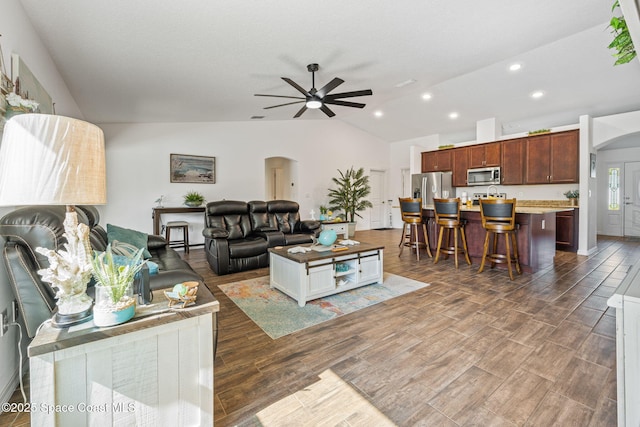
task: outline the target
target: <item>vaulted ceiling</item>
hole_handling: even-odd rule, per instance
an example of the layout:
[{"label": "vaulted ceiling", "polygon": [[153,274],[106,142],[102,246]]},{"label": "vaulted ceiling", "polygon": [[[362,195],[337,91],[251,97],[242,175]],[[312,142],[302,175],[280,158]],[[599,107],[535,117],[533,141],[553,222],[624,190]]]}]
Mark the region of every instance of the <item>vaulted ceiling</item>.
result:
[{"label": "vaulted ceiling", "polygon": [[[62,1],[20,0],[87,120],[96,123],[152,122],[247,121],[253,116],[264,116],[261,120],[342,120],[390,142],[437,134],[452,142],[473,140],[477,121],[495,117],[506,134],[576,123],[581,114],[597,116],[640,109],[640,61],[614,67],[612,53],[607,47],[612,37],[607,27],[613,1],[599,0],[496,0],[408,1],[340,0],[209,0],[68,0]],[[333,119],[318,110],[308,110],[301,118],[292,119],[301,106],[294,105],[264,110],[284,100],[253,96],[257,93],[298,96],[298,92],[280,78],[288,77],[309,90],[312,78],[305,65],[320,63],[315,82],[318,88],[337,76],[346,81],[334,92],[373,89],[373,96],[349,99],[367,104],[364,109],[335,106]],[[514,62],[522,65],[518,72],[507,69]],[[543,97],[533,100],[531,93],[542,90]],[[458,119],[448,118],[451,112],[458,112]]]}]

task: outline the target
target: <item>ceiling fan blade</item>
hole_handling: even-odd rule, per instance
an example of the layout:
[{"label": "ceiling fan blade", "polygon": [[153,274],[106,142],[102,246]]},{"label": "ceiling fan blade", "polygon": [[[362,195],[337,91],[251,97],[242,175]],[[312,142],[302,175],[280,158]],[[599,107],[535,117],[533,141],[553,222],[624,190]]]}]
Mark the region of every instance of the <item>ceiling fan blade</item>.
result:
[{"label": "ceiling fan blade", "polygon": [[292,86],[304,95],[305,95],[305,97],[310,95],[308,91],[307,91],[292,80],[288,78],[284,77],[281,77],[283,80]]},{"label": "ceiling fan blade", "polygon": [[293,118],[297,118],[301,116],[307,109],[306,104],[295,114]]},{"label": "ceiling fan blade", "polygon": [[328,116],[331,117],[335,116],[335,113],[331,110],[324,104],[319,108]]},{"label": "ceiling fan blade", "polygon": [[303,100],[301,101],[297,101],[281,104],[272,106],[264,107],[264,109],[271,109],[273,108],[285,106],[294,104],[298,104],[306,101]]},{"label": "ceiling fan blade", "polygon": [[285,98],[298,99],[307,99],[304,97],[287,96],[277,95],[259,94],[254,94],[254,96],[269,97]]},{"label": "ceiling fan blade", "polygon": [[372,90],[368,89],[364,90],[348,92],[334,94],[328,95],[324,98],[326,99],[330,99],[332,100],[340,98],[344,98],[355,97],[372,95],[373,94]]},{"label": "ceiling fan blade", "polygon": [[350,107],[359,108],[364,108],[366,104],[337,100],[329,100],[325,99],[324,102],[326,104],[330,104],[334,105]]},{"label": "ceiling fan blade", "polygon": [[321,98],[325,97],[325,95],[338,86],[343,83],[345,81],[341,79],[336,77],[331,81],[323,87],[316,92],[316,95]]}]

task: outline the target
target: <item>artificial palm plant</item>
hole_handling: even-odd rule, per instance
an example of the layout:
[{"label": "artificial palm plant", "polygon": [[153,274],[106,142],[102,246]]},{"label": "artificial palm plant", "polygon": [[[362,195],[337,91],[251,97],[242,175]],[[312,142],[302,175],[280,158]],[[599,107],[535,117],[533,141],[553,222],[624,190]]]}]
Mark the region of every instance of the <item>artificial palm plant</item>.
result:
[{"label": "artificial palm plant", "polygon": [[330,209],[344,211],[347,221],[355,222],[355,216],[362,217],[357,212],[363,210],[368,207],[372,207],[372,203],[365,198],[371,193],[371,188],[369,184],[369,178],[364,172],[364,167],[357,170],[352,167],[345,172],[338,170],[340,176],[332,179],[337,188],[330,189],[328,194]]}]

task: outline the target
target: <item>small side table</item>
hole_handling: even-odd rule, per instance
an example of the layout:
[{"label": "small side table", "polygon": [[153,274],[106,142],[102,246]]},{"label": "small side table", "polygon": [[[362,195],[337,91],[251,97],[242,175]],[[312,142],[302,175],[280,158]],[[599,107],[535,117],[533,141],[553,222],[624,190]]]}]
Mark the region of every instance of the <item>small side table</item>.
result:
[{"label": "small side table", "polygon": [[322,230],[334,230],[338,234],[343,234],[345,239],[349,239],[348,232],[348,222],[344,221],[339,222],[331,221],[322,222]]}]

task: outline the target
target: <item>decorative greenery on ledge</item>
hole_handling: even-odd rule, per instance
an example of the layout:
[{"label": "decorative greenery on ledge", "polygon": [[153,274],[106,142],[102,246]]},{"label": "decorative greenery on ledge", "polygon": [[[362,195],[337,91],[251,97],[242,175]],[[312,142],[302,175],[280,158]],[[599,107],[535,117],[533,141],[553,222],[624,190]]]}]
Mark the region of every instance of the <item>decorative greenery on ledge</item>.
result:
[{"label": "decorative greenery on ledge", "polygon": [[[616,51],[613,56],[617,58],[617,59],[614,65],[619,65],[627,63],[633,60],[637,55],[627,25],[625,18],[622,16],[617,17],[615,16],[611,18],[609,27],[612,28],[612,33],[614,37],[613,41],[609,44],[608,48]],[[619,0],[615,0],[612,11],[619,7]]]},{"label": "decorative greenery on ledge", "polygon": [[548,133],[550,132],[550,129],[537,129],[539,130],[530,131],[529,130],[528,135],[532,135]]}]

